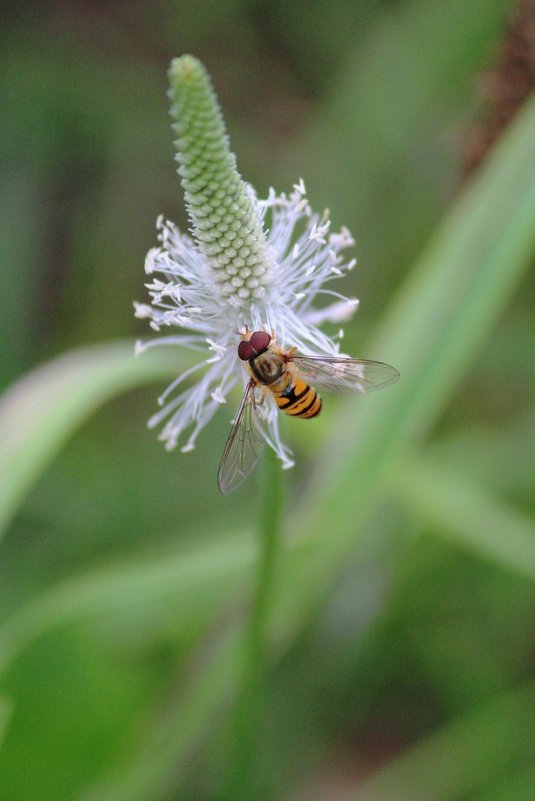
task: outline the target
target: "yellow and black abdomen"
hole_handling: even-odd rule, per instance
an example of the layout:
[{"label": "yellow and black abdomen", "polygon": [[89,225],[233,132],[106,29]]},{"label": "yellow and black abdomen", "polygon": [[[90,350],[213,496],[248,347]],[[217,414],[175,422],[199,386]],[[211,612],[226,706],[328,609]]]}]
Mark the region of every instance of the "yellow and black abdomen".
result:
[{"label": "yellow and black abdomen", "polygon": [[311,418],[315,416],[320,412],[322,404],[320,396],[316,393],[315,389],[298,378],[294,379],[292,378],[288,382],[286,387],[280,392],[272,390],[277,404],[280,410],[289,415],[305,418]]},{"label": "yellow and black abdomen", "polygon": [[285,359],[271,348],[268,349],[248,361],[253,378],[261,384],[267,387],[272,394],[280,410],[289,415],[305,418],[310,418],[315,416],[319,413],[322,403],[321,399],[314,389],[288,369]]}]

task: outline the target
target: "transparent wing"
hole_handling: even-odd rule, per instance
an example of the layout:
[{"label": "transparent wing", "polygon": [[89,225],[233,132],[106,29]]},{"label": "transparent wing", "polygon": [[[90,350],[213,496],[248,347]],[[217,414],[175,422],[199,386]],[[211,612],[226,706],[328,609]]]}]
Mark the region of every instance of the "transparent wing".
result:
[{"label": "transparent wing", "polygon": [[253,470],[257,463],[264,446],[265,442],[262,432],[263,423],[256,409],[255,389],[256,385],[252,379],[247,385],[235,418],[220,461],[217,480],[220,492],[226,495],[237,489]]},{"label": "transparent wing", "polygon": [[312,384],[333,393],[338,393],[348,390],[364,393],[374,391],[395,382],[399,377],[398,371],[390,365],[374,361],[338,356],[303,356],[298,354],[289,356],[289,360],[297,369],[300,375]]}]

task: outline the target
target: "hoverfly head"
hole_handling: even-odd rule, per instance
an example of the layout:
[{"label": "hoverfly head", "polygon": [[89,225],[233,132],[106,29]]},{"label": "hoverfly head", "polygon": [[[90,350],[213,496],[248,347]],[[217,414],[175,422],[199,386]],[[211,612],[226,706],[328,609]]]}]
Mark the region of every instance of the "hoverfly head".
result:
[{"label": "hoverfly head", "polygon": [[266,351],[270,344],[272,337],[264,331],[256,331],[251,334],[248,340],[244,339],[241,341],[238,347],[238,355],[241,360],[248,361],[258,356]]}]

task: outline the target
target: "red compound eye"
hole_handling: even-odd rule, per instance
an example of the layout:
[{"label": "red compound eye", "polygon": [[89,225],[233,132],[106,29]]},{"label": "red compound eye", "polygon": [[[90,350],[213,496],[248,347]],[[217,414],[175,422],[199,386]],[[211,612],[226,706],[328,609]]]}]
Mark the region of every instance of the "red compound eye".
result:
[{"label": "red compound eye", "polygon": [[244,340],[239,343],[238,349],[238,355],[241,360],[248,361],[256,355],[256,353],[250,342]]},{"label": "red compound eye", "polygon": [[268,348],[271,341],[271,336],[265,332],[259,331],[255,331],[251,336],[249,342],[258,355],[263,352]]}]

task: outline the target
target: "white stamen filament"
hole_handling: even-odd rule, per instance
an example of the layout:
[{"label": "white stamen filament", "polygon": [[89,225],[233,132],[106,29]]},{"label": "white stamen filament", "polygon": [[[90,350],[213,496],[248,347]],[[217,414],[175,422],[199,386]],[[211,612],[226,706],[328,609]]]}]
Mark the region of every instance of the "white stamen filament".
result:
[{"label": "white stamen filament", "polygon": [[[318,328],[324,322],[340,322],[350,319],[359,302],[325,288],[325,284],[338,278],[354,267],[356,260],[344,261],[342,251],[354,243],[347,229],[331,234],[329,218],[312,213],[305,195],[304,183],[300,180],[289,195],[277,195],[270,189],[267,199],[258,201],[250,189],[262,228],[267,231],[266,250],[269,260],[269,276],[263,272],[261,286],[242,251],[240,232],[228,230],[228,240],[235,254],[220,273],[213,270],[190,237],[178,231],[174,224],[160,216],[157,222],[160,247],[151,249],[146,260],[146,271],[153,277],[147,288],[153,304],[135,303],[136,316],[145,319],[157,330],[165,326],[178,327],[189,331],[185,336],[170,336],[136,344],[136,352],[140,353],[157,344],[178,345],[204,353],[204,358],[173,381],[159,399],[163,407],[148,421],[151,428],[165,422],[160,437],[169,449],[176,448],[186,431],[190,432],[180,450],[187,452],[193,449],[198,435],[220,406],[227,402],[228,394],[238,382],[243,389],[248,378],[236,353],[242,330],[274,330],[280,348],[297,347],[300,352],[337,356],[342,331],[332,338]],[[290,452],[280,439],[279,414],[272,402],[267,407],[267,442],[275,450],[285,470],[293,465]],[[314,299],[323,294],[333,297],[333,302],[321,309],[314,308]],[[206,370],[200,379],[184,389],[197,370]]]}]

